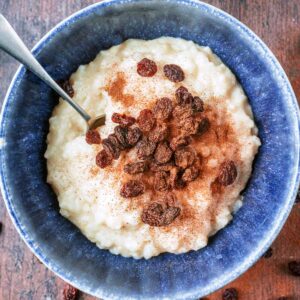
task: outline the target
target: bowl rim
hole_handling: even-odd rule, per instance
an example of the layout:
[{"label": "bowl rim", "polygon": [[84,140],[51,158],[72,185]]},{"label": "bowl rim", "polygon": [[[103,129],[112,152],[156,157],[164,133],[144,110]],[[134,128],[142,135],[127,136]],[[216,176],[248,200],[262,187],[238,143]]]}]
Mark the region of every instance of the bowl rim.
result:
[{"label": "bowl rim", "polygon": [[[104,289],[95,292],[87,285],[81,282],[77,282],[54,262],[47,259],[43,254],[40,248],[30,237],[17,218],[12,199],[7,186],[3,169],[3,165],[2,152],[5,144],[3,131],[6,118],[6,112],[7,104],[10,98],[14,97],[13,92],[15,86],[21,79],[25,72],[25,67],[20,65],[12,79],[3,102],[0,117],[0,160],[1,164],[0,175],[0,186],[4,202],[11,219],[17,231],[25,243],[37,258],[42,261],[44,265],[66,282],[91,295],[105,299],[133,299],[116,293],[112,294]],[[290,188],[285,205],[281,208],[284,213],[282,213],[269,234],[268,239],[262,240],[257,247],[245,261],[236,269],[228,274],[226,278],[222,277],[213,281],[205,288],[200,287],[191,291],[186,291],[179,295],[179,299],[190,299],[207,295],[221,288],[237,278],[251,267],[269,247],[278,235],[289,215],[294,203],[300,180],[300,168],[299,153],[295,162],[293,173],[293,181]],[[240,21],[228,13],[212,5],[196,0],[164,0],[169,3],[173,2],[182,5],[192,6],[198,9],[203,10],[222,19],[252,40],[255,44],[259,45],[264,54],[272,61],[279,74],[282,84],[286,89],[291,106],[295,114],[294,130],[299,133],[295,142],[296,148],[300,148],[299,144],[300,118],[299,108],[297,100],[288,78],[284,70],[272,52],[262,40],[250,29]],[[105,0],[88,6],[72,14],[58,23],[39,40],[32,49],[33,54],[37,55],[43,48],[45,44],[49,43],[54,36],[70,24],[83,17],[92,13],[94,9],[103,8],[114,5],[122,4],[141,3],[149,3],[154,2],[151,0]],[[150,299],[168,299],[170,298],[155,297]]]}]

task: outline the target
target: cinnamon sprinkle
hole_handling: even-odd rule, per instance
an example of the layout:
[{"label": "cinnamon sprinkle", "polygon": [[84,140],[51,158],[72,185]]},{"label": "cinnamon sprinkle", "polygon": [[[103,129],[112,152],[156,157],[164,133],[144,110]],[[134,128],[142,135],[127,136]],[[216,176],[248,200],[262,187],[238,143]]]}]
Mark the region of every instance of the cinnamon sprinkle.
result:
[{"label": "cinnamon sprinkle", "polygon": [[126,86],[125,74],[122,72],[117,72],[116,77],[109,85],[106,89],[108,93],[112,98],[113,100],[122,102],[123,105],[127,107],[132,105],[135,101],[134,96],[129,94],[125,94],[124,90]]}]

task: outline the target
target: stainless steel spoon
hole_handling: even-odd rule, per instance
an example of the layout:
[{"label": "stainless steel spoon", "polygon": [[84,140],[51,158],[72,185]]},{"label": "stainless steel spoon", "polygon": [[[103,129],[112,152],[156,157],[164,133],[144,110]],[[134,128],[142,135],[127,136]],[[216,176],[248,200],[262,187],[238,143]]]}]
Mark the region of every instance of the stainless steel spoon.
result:
[{"label": "stainless steel spoon", "polygon": [[54,90],[68,103],[77,111],[86,122],[89,129],[94,129],[100,126],[105,124],[105,114],[93,118],[81,107],[77,103],[73,101],[71,97],[56,83],[46,71],[39,63],[31,53],[11,26],[2,14],[0,14],[0,48],[16,59],[24,65],[24,66],[35,74],[43,81]]}]

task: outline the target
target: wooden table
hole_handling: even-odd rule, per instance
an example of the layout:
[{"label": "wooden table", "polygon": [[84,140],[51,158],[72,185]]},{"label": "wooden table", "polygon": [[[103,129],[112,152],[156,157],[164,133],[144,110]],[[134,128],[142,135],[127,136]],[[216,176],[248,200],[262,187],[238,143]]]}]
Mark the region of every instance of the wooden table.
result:
[{"label": "wooden table", "polygon": [[[295,91],[296,95],[300,100],[300,0],[209,0],[208,2],[228,12],[243,22],[262,38],[274,53],[287,73]],[[2,200],[0,203],[0,219],[4,225],[0,237],[0,300],[21,300],[62,299],[62,293],[64,282],[38,262],[18,235],[7,213]],[[228,286],[238,288],[240,299],[253,300],[274,300],[282,296],[290,296],[290,300],[300,300],[300,277],[289,276],[287,269],[287,262],[294,259],[300,259],[300,202],[294,206],[292,213],[281,233],[273,245],[273,254],[271,258],[262,258],[254,266],[238,279]],[[30,48],[47,32],[61,20],[80,9],[98,1],[90,0],[1,0],[0,5],[0,12],[6,16],[26,43]],[[2,102],[8,86],[17,68],[18,64],[4,53],[0,52],[0,98]],[[211,300],[220,299],[223,289],[207,297]],[[90,300],[96,298],[82,294],[81,299]]]}]

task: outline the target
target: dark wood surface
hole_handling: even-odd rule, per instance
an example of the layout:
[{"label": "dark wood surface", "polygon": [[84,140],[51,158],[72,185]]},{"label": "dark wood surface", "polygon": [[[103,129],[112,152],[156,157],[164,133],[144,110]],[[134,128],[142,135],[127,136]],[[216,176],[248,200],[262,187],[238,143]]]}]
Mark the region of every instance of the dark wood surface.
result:
[{"label": "dark wood surface", "polygon": [[[262,38],[274,53],[284,68],[295,90],[296,95],[300,100],[300,0],[212,0],[206,1],[228,12],[243,22]],[[38,262],[18,235],[7,213],[2,200],[0,202],[0,219],[3,224],[2,233],[0,237],[0,300],[61,299],[64,282]],[[289,276],[287,264],[290,260],[300,259],[300,203],[294,205],[292,212],[285,226],[273,245],[273,257],[260,259],[254,266],[238,279],[228,286],[237,288],[241,299],[252,300],[275,300],[282,296],[289,296],[291,300],[300,300],[300,277]],[[88,0],[0,0],[0,10],[13,25],[22,38],[30,48],[47,32],[61,20],[80,9],[98,1]],[[14,60],[0,51],[0,98],[2,102],[10,82],[18,66]],[[212,300],[221,299],[224,288],[206,298]],[[95,298],[82,293],[81,299],[90,300]]]}]

